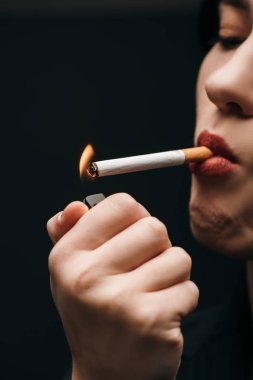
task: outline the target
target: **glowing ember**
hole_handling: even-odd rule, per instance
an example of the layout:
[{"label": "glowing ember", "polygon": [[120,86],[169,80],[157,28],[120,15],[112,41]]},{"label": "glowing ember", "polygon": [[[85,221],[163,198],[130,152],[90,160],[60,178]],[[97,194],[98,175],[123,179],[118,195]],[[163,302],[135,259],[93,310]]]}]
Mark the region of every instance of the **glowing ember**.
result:
[{"label": "glowing ember", "polygon": [[86,175],[86,171],[89,164],[94,154],[94,150],[92,146],[89,143],[85,148],[80,159],[79,168],[80,173],[80,177],[82,178]]}]

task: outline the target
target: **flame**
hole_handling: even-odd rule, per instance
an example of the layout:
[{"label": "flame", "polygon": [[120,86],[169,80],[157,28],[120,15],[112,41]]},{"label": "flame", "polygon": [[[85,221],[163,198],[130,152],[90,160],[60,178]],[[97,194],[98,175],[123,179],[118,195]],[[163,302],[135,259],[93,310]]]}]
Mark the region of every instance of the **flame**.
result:
[{"label": "flame", "polygon": [[82,178],[85,176],[87,168],[91,160],[94,155],[94,150],[91,144],[88,144],[85,148],[81,156],[79,164],[80,177]]}]

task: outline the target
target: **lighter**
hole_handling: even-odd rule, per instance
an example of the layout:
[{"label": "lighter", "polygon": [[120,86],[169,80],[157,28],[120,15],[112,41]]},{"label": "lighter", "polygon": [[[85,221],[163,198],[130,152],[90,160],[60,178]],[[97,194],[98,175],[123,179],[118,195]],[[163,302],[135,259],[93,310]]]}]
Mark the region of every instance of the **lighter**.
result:
[{"label": "lighter", "polygon": [[93,194],[86,197],[85,198],[83,201],[89,208],[91,208],[95,206],[103,200],[105,199],[105,196],[101,193],[97,193],[99,194]]}]

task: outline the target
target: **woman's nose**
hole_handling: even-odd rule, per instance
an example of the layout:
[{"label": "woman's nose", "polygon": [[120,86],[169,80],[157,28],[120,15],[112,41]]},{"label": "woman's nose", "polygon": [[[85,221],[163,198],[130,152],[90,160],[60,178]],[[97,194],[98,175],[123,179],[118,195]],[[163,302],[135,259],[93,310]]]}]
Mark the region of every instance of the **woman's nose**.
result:
[{"label": "woman's nose", "polygon": [[232,57],[222,66],[213,73],[211,75],[207,80],[205,86],[206,92],[210,100],[218,107],[221,112],[228,114],[236,114],[245,117],[249,117],[253,116],[253,55],[252,40],[250,44],[241,45],[234,53]]}]

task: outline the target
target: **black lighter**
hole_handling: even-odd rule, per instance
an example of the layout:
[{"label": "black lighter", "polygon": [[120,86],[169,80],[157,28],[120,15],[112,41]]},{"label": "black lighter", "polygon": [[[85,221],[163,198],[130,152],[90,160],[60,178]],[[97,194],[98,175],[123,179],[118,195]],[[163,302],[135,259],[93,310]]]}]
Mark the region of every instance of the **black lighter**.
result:
[{"label": "black lighter", "polygon": [[83,201],[89,208],[91,208],[95,206],[103,200],[105,199],[105,198],[104,194],[100,193],[96,194],[93,194],[86,197],[85,198]]}]

